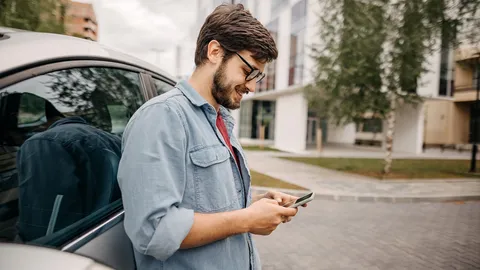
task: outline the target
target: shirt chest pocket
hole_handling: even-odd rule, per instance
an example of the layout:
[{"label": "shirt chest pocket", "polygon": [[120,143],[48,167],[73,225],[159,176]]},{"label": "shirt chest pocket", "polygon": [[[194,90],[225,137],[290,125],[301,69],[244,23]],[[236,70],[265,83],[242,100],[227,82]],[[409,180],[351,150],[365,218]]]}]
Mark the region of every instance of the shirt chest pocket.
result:
[{"label": "shirt chest pocket", "polygon": [[215,145],[194,150],[190,152],[190,157],[193,164],[194,171],[193,172],[197,210],[204,212],[221,212],[233,209],[238,202],[236,192],[233,172],[228,149],[222,145]]}]

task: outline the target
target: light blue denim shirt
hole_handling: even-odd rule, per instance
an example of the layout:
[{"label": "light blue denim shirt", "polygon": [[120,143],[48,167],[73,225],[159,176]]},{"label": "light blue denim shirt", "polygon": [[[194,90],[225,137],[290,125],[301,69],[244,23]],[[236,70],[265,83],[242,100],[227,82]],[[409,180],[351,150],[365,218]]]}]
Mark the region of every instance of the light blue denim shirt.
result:
[{"label": "light blue denim shirt", "polygon": [[125,128],[122,144],[122,157],[119,165],[118,178],[125,210],[125,229],[134,246],[137,269],[260,269],[261,265],[250,233],[236,235],[207,245],[191,249],[179,249],[180,245],[189,232],[193,224],[194,212],[203,213],[212,213],[238,210],[251,204],[250,175],[243,151],[238,141],[232,133],[234,122],[228,110],[222,107],[219,111],[225,122],[232,145],[238,155],[239,167],[216,126],[217,111],[185,81],[180,81],[174,89],[145,103],[133,116]]}]

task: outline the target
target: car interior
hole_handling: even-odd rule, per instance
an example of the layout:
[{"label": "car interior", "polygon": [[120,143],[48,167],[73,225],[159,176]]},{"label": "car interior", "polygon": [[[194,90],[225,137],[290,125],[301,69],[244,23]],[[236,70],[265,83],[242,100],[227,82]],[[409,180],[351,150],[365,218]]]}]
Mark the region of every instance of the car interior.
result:
[{"label": "car interior", "polygon": [[[2,93],[0,101],[0,124],[2,128],[0,134],[0,242],[23,242],[18,236],[17,225],[19,213],[19,182],[16,163],[17,153],[23,142],[32,136],[47,129],[48,116],[49,112],[45,111],[27,124],[22,123],[20,114],[21,108],[21,100],[29,93]],[[80,220],[56,232],[27,244],[45,245],[60,249],[66,240],[73,240],[83,233],[92,229],[97,229],[79,244],[66,248],[65,251],[79,254],[89,257],[116,269],[135,269],[135,265],[132,246],[125,232],[121,221],[109,227],[101,227],[101,222],[96,224],[87,220]],[[116,173],[119,160],[113,157],[108,164],[104,164],[108,174],[112,175],[106,183],[101,183],[95,188],[102,189],[102,198],[109,198],[104,200],[99,200],[94,213],[88,213],[88,218],[93,221],[96,213],[104,215],[105,209],[110,208],[111,214],[121,208],[121,197],[116,178]],[[108,116],[108,122],[112,123],[105,104],[105,110],[99,113],[93,115]],[[105,120],[101,127],[111,132],[112,126],[105,126]],[[50,108],[46,100],[45,110]],[[85,115],[92,121],[96,120],[90,116]],[[111,205],[117,201],[116,208]],[[111,195],[103,196],[107,193]],[[58,219],[63,218],[58,215]]]},{"label": "car interior", "polygon": [[22,139],[22,132],[17,127],[17,118],[21,95],[12,94],[2,96],[0,100],[0,124],[2,127],[0,134],[0,191],[2,195],[0,203],[0,242],[12,242],[15,238],[16,232],[15,228],[18,216],[18,182],[16,166],[16,156],[20,144],[19,143]]}]

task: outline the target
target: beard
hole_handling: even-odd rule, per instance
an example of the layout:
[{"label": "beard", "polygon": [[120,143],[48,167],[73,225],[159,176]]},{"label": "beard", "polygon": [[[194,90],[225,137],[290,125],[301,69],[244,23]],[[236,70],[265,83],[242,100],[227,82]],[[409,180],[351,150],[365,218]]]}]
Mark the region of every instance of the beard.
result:
[{"label": "beard", "polygon": [[235,87],[230,82],[230,84],[226,82],[226,77],[225,70],[226,62],[222,62],[222,63],[214,75],[213,80],[212,90],[212,94],[216,102],[220,105],[228,109],[233,110],[240,108],[240,102],[236,102],[232,96],[237,94],[237,91],[241,93],[245,92],[246,88],[244,85],[242,90],[239,88],[243,86],[239,86]]}]

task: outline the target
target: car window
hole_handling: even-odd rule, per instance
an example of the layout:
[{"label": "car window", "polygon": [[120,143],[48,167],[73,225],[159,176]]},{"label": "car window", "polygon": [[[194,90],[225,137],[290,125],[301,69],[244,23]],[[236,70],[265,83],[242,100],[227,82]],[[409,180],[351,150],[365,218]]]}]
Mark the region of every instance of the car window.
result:
[{"label": "car window", "polygon": [[92,219],[103,217],[101,212],[122,198],[115,178],[121,153],[121,137],[128,120],[144,101],[141,94],[140,77],[138,73],[121,69],[101,67],[89,67],[60,70],[32,78],[7,87],[0,91],[0,242],[37,242],[42,239],[49,239],[57,244],[59,237],[78,233],[78,224],[92,223]]},{"label": "car window", "polygon": [[40,125],[46,123],[45,110],[45,103],[43,98],[27,93],[26,93],[21,96],[19,107],[18,119],[18,123],[17,127],[21,128],[34,125]]},{"label": "car window", "polygon": [[152,78],[153,80],[155,90],[157,95],[161,95],[161,94],[165,93],[175,87],[161,80],[154,78]]}]

